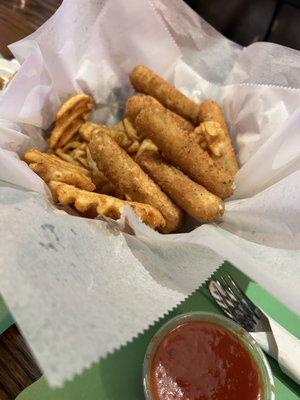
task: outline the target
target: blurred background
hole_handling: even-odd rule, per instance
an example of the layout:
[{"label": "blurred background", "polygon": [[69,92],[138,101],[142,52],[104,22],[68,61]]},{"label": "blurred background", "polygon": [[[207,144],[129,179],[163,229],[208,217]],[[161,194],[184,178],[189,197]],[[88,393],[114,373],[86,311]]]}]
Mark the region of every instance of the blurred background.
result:
[{"label": "blurred background", "polygon": [[[185,0],[189,5],[208,22],[230,39],[244,46],[257,41],[268,41],[277,43],[300,50],[300,0]],[[11,54],[7,48],[8,44],[18,40],[32,32],[51,16],[60,5],[63,0],[0,0],[0,53],[7,58],[11,58]]]}]

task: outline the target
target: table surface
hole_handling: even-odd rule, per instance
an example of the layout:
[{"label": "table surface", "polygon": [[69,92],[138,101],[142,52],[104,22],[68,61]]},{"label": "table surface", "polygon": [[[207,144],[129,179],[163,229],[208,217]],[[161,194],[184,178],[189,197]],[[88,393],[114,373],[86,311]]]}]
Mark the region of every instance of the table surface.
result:
[{"label": "table surface", "polygon": [[[12,325],[9,329],[4,332],[0,337],[0,400],[6,400],[15,399],[20,392],[41,376],[41,372],[34,361],[28,348],[22,336],[16,326]],[[61,4],[62,0],[0,0],[0,51],[6,58],[11,58],[11,54],[7,47],[8,44],[14,42],[31,33],[53,14],[57,7]],[[49,398],[60,398],[57,393],[53,395],[43,380],[39,380],[38,382],[22,394],[20,398],[29,399],[40,398],[42,387]],[[204,1],[199,1],[202,15],[210,12],[210,8],[204,6]],[[13,322],[9,320],[5,322],[8,326]],[[78,386],[75,381],[75,388]],[[73,398],[67,396],[63,398]],[[211,19],[210,23],[215,22]]]},{"label": "table surface", "polygon": [[35,31],[40,25],[52,15],[61,3],[63,0],[0,0],[0,53],[2,53],[4,57],[11,58],[11,54],[7,47],[8,44],[15,42]]},{"label": "table surface", "polygon": [[0,337],[0,400],[6,400],[15,399],[20,392],[35,381],[42,375],[32,356],[22,336],[15,325],[13,325],[5,331]]}]

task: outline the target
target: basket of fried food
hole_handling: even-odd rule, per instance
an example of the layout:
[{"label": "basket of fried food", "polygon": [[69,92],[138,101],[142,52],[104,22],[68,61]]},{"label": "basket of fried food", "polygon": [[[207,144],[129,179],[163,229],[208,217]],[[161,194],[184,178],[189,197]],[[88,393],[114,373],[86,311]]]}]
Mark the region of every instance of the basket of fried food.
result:
[{"label": "basket of fried food", "polygon": [[137,65],[130,74],[130,80],[137,94],[131,97],[127,101],[123,120],[112,126],[94,123],[90,119],[93,109],[93,100],[88,94],[77,94],[68,99],[58,110],[54,128],[48,140],[49,148],[47,154],[34,149],[27,150],[24,157],[30,168],[48,184],[55,202],[73,207],[81,216],[88,217],[104,216],[117,220],[121,217],[124,207],[129,206],[144,223],[162,233],[177,232],[182,226],[185,213],[201,223],[216,221],[222,216],[225,209],[224,200],[233,194],[234,188],[234,177],[239,168],[222,110],[216,102],[209,100],[203,101],[200,105],[193,101],[145,66]]}]

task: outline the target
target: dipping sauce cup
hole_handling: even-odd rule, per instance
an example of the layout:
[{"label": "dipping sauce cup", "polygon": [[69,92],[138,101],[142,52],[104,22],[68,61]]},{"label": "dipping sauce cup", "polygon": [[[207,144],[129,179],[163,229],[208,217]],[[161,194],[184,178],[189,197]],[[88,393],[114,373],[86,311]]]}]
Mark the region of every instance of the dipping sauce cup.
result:
[{"label": "dipping sauce cup", "polygon": [[216,314],[201,312],[191,312],[175,317],[163,325],[150,341],[144,360],[143,369],[143,381],[145,397],[148,400],[263,400],[275,400],[274,383],[270,367],[261,349],[250,335],[242,328],[230,319]]}]

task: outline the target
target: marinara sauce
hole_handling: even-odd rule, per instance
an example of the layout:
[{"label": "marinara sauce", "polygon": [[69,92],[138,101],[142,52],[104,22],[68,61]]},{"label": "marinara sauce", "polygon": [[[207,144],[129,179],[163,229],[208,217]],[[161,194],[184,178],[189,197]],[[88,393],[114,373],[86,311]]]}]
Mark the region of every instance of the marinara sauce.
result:
[{"label": "marinara sauce", "polygon": [[242,342],[230,331],[215,323],[206,321],[191,321],[179,325],[167,334],[158,346],[152,360],[150,374],[150,387],[154,400],[175,400],[179,399],[192,400],[262,400],[262,385],[260,373],[254,359]]}]

